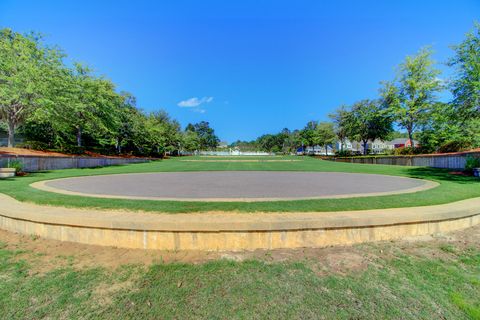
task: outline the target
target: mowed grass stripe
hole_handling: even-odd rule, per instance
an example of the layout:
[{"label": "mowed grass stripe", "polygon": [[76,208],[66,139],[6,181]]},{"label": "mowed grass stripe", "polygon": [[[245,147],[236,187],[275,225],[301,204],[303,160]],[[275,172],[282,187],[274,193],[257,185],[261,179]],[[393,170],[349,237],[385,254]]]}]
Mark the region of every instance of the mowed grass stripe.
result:
[{"label": "mowed grass stripe", "polygon": [[[212,211],[269,212],[280,212],[333,211],[375,209],[434,205],[446,203],[480,196],[480,183],[476,178],[449,174],[447,170],[419,167],[412,167],[339,163],[312,158],[287,156],[273,158],[287,160],[302,160],[285,162],[186,162],[180,160],[191,159],[205,159],[205,157],[176,158],[141,164],[87,169],[71,169],[29,174],[25,177],[18,177],[0,181],[0,191],[21,201],[29,201],[39,204],[74,207],[91,207],[109,209],[123,209],[173,213]],[[440,183],[439,187],[417,193],[359,198],[337,199],[327,199],[263,202],[194,202],[138,200],[108,199],[63,195],[38,190],[28,186],[33,182],[52,179],[81,176],[129,173],[162,172],[215,171],[301,171],[324,172],[343,172],[392,175],[431,180]],[[228,157],[224,159],[233,159]]]}]

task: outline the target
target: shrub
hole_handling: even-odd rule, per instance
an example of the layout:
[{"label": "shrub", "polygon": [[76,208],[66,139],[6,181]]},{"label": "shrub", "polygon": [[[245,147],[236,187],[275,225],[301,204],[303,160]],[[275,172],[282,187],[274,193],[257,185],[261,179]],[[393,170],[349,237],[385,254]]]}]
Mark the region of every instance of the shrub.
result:
[{"label": "shrub", "polygon": [[384,154],[387,155],[395,155],[395,149],[386,149],[385,151],[384,149]]},{"label": "shrub", "polygon": [[445,143],[439,147],[438,152],[442,153],[457,152],[467,150],[471,148],[471,144],[469,142],[465,141],[461,141],[455,140],[457,141],[450,141]]},{"label": "shrub", "polygon": [[402,147],[394,150],[394,154],[397,155],[413,155],[414,153],[414,148],[410,147]]},{"label": "shrub", "polygon": [[67,146],[63,146],[60,150],[61,152],[69,154],[80,155],[84,154],[86,150],[85,147],[81,147],[69,145],[65,145]]},{"label": "shrub", "polygon": [[49,144],[44,142],[38,141],[28,141],[17,145],[17,147],[29,149],[42,151],[46,151],[50,149],[50,148]]},{"label": "shrub", "polygon": [[465,170],[466,172],[471,173],[472,173],[474,168],[480,168],[480,157],[475,157],[471,155],[467,155],[466,159]]},{"label": "shrub", "polygon": [[337,157],[350,157],[354,155],[354,153],[352,151],[348,150],[344,150],[342,151],[336,151],[335,154]]},{"label": "shrub", "polygon": [[14,168],[16,173],[18,174],[18,173],[22,172],[23,166],[22,162],[18,160],[13,160],[8,163],[8,168]]}]

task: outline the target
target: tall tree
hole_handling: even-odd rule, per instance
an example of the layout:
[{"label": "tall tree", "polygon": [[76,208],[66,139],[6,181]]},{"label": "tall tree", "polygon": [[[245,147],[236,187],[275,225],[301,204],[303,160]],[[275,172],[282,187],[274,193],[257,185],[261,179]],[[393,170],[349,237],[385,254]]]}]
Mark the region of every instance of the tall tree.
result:
[{"label": "tall tree", "polygon": [[[423,150],[427,152],[432,152],[439,151],[444,145],[458,146],[459,149],[468,148],[468,140],[473,136],[464,136],[462,126],[459,125],[454,107],[448,103],[440,103],[440,102],[431,107],[428,118],[423,124],[417,135]],[[460,150],[452,150],[456,152]]]},{"label": "tall tree", "polygon": [[363,146],[363,151],[366,156],[368,149],[368,141],[373,141],[377,139],[385,139],[393,131],[391,118],[384,106],[377,101],[373,100],[363,100],[354,104],[347,119],[347,135],[351,141],[361,141]]},{"label": "tall tree", "polygon": [[193,129],[197,134],[199,138],[200,148],[201,150],[205,150],[214,149],[218,146],[220,140],[215,134],[214,129],[210,127],[209,123],[205,121],[200,122],[190,126],[189,124],[187,127],[187,131],[191,131]]},{"label": "tall tree", "polygon": [[35,117],[54,119],[53,123],[58,132],[73,133],[73,137],[68,136],[68,140],[74,140],[77,147],[83,147],[83,136],[87,135],[95,139],[100,145],[105,146],[107,145],[114,146],[117,139],[115,129],[118,127],[119,105],[121,101],[112,82],[106,79],[93,76],[90,69],[76,62],[73,70],[66,69],[59,73],[56,79],[55,94],[55,102],[53,106],[47,110],[41,110],[35,113]]},{"label": "tall tree", "polygon": [[2,29],[0,32],[0,120],[7,122],[8,132],[8,146],[13,148],[15,141],[15,131],[36,108],[49,104],[50,97],[48,93],[51,84],[50,80],[54,69],[60,66],[63,55],[60,51],[54,48],[50,48],[44,45],[40,36],[32,33],[25,35],[15,32],[10,29]]},{"label": "tall tree", "polygon": [[387,106],[399,125],[407,131],[412,147],[414,147],[413,133],[425,120],[427,115],[431,108],[436,102],[436,95],[442,88],[441,82],[438,78],[440,71],[434,68],[434,62],[431,58],[432,52],[430,48],[423,48],[416,56],[408,56],[405,60],[399,67],[395,82],[385,82],[381,92],[383,99],[383,103]]},{"label": "tall tree", "polygon": [[150,153],[159,154],[157,155],[164,156],[167,152],[171,152],[179,149],[181,139],[180,126],[178,122],[171,119],[167,112],[162,110],[148,114],[146,121],[146,131],[147,141],[150,145]]},{"label": "tall tree", "polygon": [[334,126],[334,130],[340,143],[340,151],[343,151],[343,148],[347,138],[348,127],[349,123],[348,124],[349,111],[347,107],[347,106],[342,105],[333,113],[328,116],[332,119]]},{"label": "tall tree", "polygon": [[336,134],[335,132],[333,123],[327,122],[320,122],[317,127],[315,131],[315,141],[320,145],[324,146],[325,150],[325,155],[328,156],[328,147],[329,145],[333,145],[336,139]]},{"label": "tall tree", "polygon": [[458,118],[463,122],[468,121],[472,118],[480,118],[480,23],[476,23],[473,31],[467,33],[465,40],[458,45],[454,46],[455,56],[447,63],[454,68],[455,72],[454,77],[451,83],[451,90],[454,98],[453,103],[456,109]]},{"label": "tall tree", "polygon": [[314,147],[315,143],[314,139],[315,133],[316,128],[318,124],[316,121],[309,121],[306,125],[301,131],[300,133],[302,145],[302,147],[306,146],[310,146]]},{"label": "tall tree", "polygon": [[182,149],[191,152],[196,151],[199,149],[200,145],[200,141],[198,135],[195,131],[189,130],[185,130],[182,136]]},{"label": "tall tree", "polygon": [[138,121],[141,116],[138,109],[136,107],[136,98],[131,94],[127,92],[121,92],[118,98],[118,103],[116,129],[115,127],[114,133],[116,142],[115,143],[116,149],[118,154],[122,154],[123,148],[130,146],[131,148],[134,144],[134,141],[136,121]]}]

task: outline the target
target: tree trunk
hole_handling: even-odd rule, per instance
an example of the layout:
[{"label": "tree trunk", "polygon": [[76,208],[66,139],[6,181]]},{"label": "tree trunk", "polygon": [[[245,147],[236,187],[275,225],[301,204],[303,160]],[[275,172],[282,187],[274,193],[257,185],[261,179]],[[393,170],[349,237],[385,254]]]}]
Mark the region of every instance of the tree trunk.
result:
[{"label": "tree trunk", "polygon": [[15,145],[15,124],[11,121],[9,121],[8,124],[8,147],[14,147]]},{"label": "tree trunk", "polygon": [[367,149],[368,139],[367,141],[363,141],[364,149],[363,151],[364,155],[367,155]]},{"label": "tree trunk", "polygon": [[413,134],[411,129],[406,131],[408,131],[408,134],[411,145],[412,150],[414,147]]},{"label": "tree trunk", "polygon": [[325,153],[326,151],[325,155],[328,156],[328,145],[325,145]]},{"label": "tree trunk", "polygon": [[121,142],[120,138],[117,137],[116,142],[116,144],[117,154],[121,154],[122,149],[121,148]]},{"label": "tree trunk", "polygon": [[77,141],[77,146],[80,147],[82,146],[82,130],[80,126],[78,126],[77,129],[76,139]]}]

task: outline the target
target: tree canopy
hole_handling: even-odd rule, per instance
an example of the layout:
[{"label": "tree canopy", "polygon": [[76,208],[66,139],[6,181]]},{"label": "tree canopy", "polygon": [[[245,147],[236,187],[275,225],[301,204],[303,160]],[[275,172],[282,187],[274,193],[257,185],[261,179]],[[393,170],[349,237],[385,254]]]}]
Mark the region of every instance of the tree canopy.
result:
[{"label": "tree canopy", "polygon": [[43,44],[42,39],[39,35],[33,33],[24,35],[13,31],[9,28],[0,30],[0,117],[7,125],[9,135],[8,142],[8,146],[13,146],[15,131],[37,108],[45,107],[53,103],[49,100],[53,97],[48,93],[51,86],[51,78],[57,68],[62,64],[61,60],[63,55],[60,51],[54,48],[50,48]]},{"label": "tree canopy", "polygon": [[451,90],[454,98],[452,102],[458,115],[463,121],[467,121],[471,118],[480,118],[480,23],[476,23],[473,31],[467,33],[465,40],[458,45],[452,47],[456,55],[451,58],[448,64],[453,67],[455,73],[451,83]]},{"label": "tree canopy", "polygon": [[417,129],[426,119],[430,110],[435,103],[437,98],[436,94],[443,88],[438,77],[440,71],[435,68],[433,60],[431,59],[432,51],[428,48],[423,48],[416,56],[408,56],[403,63],[399,66],[395,82],[385,82],[384,87],[381,92],[384,104],[388,107],[391,113],[400,126],[406,130],[413,146],[413,134]]},{"label": "tree canopy", "polygon": [[[7,28],[0,30],[0,132],[8,132],[8,146],[14,146],[16,133],[21,133],[26,141],[25,146],[40,149],[53,149],[73,153],[79,153],[89,150],[107,154],[129,154],[145,156],[157,156],[202,150],[216,150],[220,141],[209,122],[190,123],[182,130],[180,123],[163,110],[143,111],[137,104],[135,96],[127,92],[118,92],[114,83],[104,76],[100,76],[85,64],[65,62],[67,55],[57,47],[46,45],[42,37],[36,33],[22,34]],[[361,100],[350,105],[342,105],[329,115],[331,122],[311,120],[302,129],[292,130],[285,128],[275,133],[266,133],[251,141],[236,141],[229,146],[245,151],[265,151],[279,153],[293,153],[300,147],[324,146],[326,153],[329,146],[334,149],[338,140],[342,152],[347,138],[353,142],[362,142],[366,153],[369,141],[391,139],[394,127],[407,131],[394,134],[398,137],[409,137],[413,149],[425,152],[461,150],[480,146],[480,24],[477,23],[462,42],[452,47],[453,54],[446,64],[454,70],[451,79],[439,79],[440,73],[432,57],[433,52],[429,47],[423,48],[416,55],[409,56],[399,65],[394,80],[382,82],[378,98]],[[446,89],[451,90],[452,100],[438,99]],[[414,145],[414,137],[420,141],[420,146]]]}]

